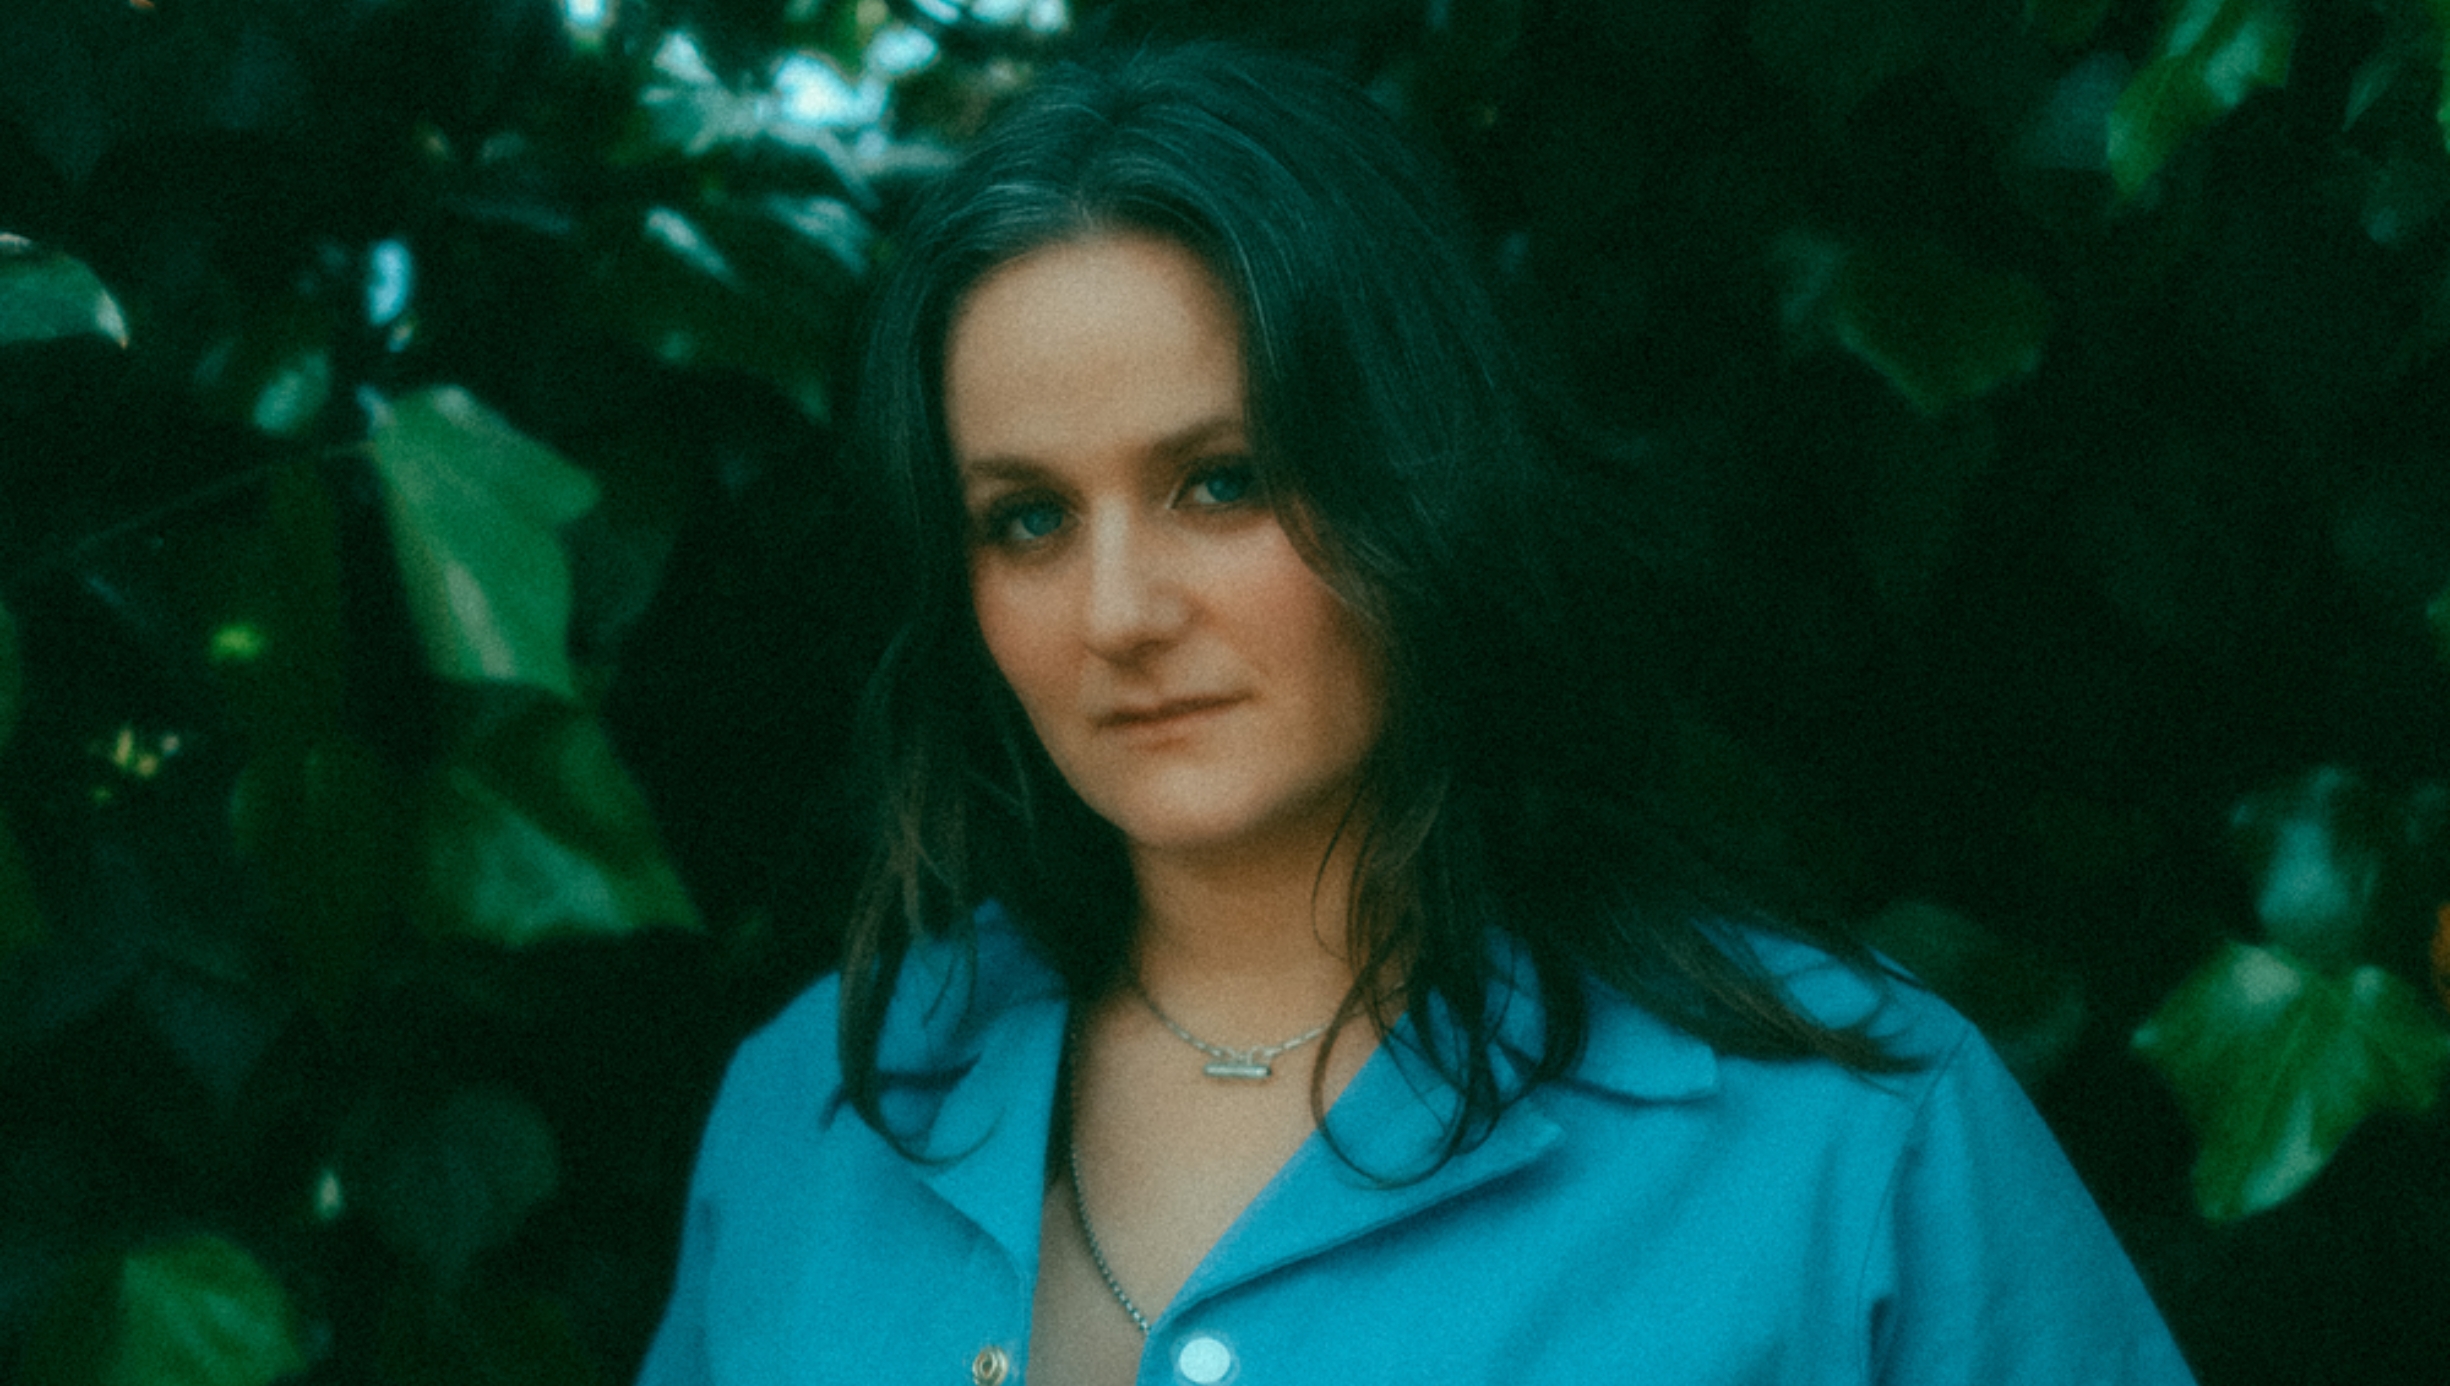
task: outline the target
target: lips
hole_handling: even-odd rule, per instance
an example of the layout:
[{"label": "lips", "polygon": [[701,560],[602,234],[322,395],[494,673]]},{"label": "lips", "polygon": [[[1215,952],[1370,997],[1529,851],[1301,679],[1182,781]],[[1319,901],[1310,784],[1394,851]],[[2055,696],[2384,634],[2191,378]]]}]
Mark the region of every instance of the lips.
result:
[{"label": "lips", "polygon": [[1161,701],[1120,705],[1098,716],[1095,723],[1102,729],[1125,731],[1162,729],[1187,724],[1198,717],[1227,708],[1242,700],[1234,696],[1206,696],[1169,699]]}]

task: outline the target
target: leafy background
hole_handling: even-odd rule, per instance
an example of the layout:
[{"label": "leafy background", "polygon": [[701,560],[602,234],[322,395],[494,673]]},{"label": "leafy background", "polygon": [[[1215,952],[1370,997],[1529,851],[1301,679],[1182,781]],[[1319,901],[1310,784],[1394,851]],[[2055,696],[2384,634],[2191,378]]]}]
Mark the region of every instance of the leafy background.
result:
[{"label": "leafy background", "polygon": [[1311,53],[1371,84],[1456,170],[1502,294],[1566,396],[1643,451],[1643,543],[1669,599],[1683,787],[1762,863],[1794,868],[1982,1023],[2028,1083],[2135,1255],[2206,1383],[2434,1381],[2450,1352],[2450,1147],[2436,1103],[2450,1051],[2435,975],[2450,835],[2449,484],[2450,186],[2439,0],[1312,0],[11,0],[0,30],[0,1372],[33,1383],[614,1382],[632,1372],[663,1295],[695,1129],[729,1046],[822,966],[858,835],[841,771],[847,710],[878,631],[873,532],[833,466],[843,359],[862,291],[909,198],[1033,67],[1085,37],[1214,34]]}]

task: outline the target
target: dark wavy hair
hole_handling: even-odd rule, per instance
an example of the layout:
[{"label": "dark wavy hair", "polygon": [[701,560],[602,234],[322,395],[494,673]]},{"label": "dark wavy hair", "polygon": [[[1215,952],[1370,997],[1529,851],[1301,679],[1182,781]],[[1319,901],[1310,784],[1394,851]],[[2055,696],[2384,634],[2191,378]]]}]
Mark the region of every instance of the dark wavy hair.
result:
[{"label": "dark wavy hair", "polygon": [[1364,1016],[1381,1031],[1436,998],[1469,1042],[1428,1056],[1464,1096],[1448,1152],[1479,1140],[1523,1087],[1502,1081],[1489,998],[1502,930],[1536,967],[1548,1027],[1528,1082],[1558,1077],[1580,1056],[1588,1023],[1584,978],[1597,978],[1673,1024],[1730,1052],[1894,1066],[1873,1037],[1805,1016],[1739,941],[1746,929],[1802,936],[1867,968],[1866,955],[1825,931],[1746,905],[1652,793],[1668,710],[1640,650],[1642,598],[1626,538],[1625,494],[1606,463],[1532,420],[1532,391],[1482,286],[1453,194],[1385,112],[1340,78],[1289,59],[1202,45],[1068,66],[1036,82],[925,198],[892,251],[866,345],[854,447],[888,500],[908,605],[863,703],[861,736],[882,797],[881,837],[844,940],[841,1051],[849,1102],[882,1132],[878,1037],[908,949],[921,938],[965,938],[978,903],[997,898],[1079,998],[1112,984],[1128,953],[1133,886],[1119,836],[1078,800],[1046,757],[985,653],[970,606],[966,521],[943,422],[942,373],[950,318],[981,279],[1034,249],[1109,232],[1153,233],[1199,255],[1239,309],[1253,452],[1288,532],[1378,640],[1388,671],[1383,737],[1364,764],[1347,944],[1359,970],[1335,1029]]}]

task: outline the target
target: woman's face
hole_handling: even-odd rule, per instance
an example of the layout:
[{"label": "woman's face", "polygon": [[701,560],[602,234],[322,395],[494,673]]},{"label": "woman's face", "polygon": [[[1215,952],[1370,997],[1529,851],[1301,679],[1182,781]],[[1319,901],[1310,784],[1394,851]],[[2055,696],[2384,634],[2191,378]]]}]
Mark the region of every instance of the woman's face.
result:
[{"label": "woman's face", "polygon": [[1153,853],[1323,852],[1382,725],[1381,661],[1356,618],[1296,551],[1260,485],[1248,438],[1236,311],[1201,261],[1176,244],[1147,234],[1111,234],[1045,247],[992,272],[964,301],[950,326],[944,387],[946,422],[969,518],[972,592],[983,641],[1056,767],[1091,808],[1120,830],[1138,861]]}]

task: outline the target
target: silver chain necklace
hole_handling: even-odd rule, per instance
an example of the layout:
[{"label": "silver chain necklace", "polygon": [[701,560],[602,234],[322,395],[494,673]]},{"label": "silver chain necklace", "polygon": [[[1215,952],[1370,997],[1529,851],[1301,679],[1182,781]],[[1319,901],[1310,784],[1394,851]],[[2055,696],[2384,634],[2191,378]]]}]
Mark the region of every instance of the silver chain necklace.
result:
[{"label": "silver chain necklace", "polygon": [[[1066,1152],[1077,1220],[1093,1265],[1114,1297],[1145,1338],[1152,1333],[1151,1323],[1127,1293],[1107,1261],[1091,1223],[1081,1176],[1077,1141],[1073,1132],[1067,1131]],[[1077,1100],[1072,1105],[1077,1114]]]},{"label": "silver chain necklace", "polygon": [[1197,1037],[1165,1013],[1142,986],[1135,970],[1127,974],[1128,983],[1133,993],[1156,1019],[1177,1038],[1208,1056],[1212,1060],[1203,1067],[1204,1075],[1215,1079],[1254,1082],[1265,1081],[1273,1076],[1272,1062],[1282,1055],[1319,1037],[1329,1026],[1322,1024],[1290,1039],[1274,1044],[1241,1049],[1215,1044]]},{"label": "silver chain necklace", "polygon": [[[1149,996],[1134,970],[1126,975],[1132,992],[1158,1021],[1177,1038],[1211,1058],[1202,1071],[1214,1079],[1261,1082],[1273,1076],[1272,1062],[1278,1057],[1321,1036],[1328,1028],[1325,1023],[1277,1044],[1240,1049],[1214,1044],[1199,1038],[1168,1016]],[[1153,1332],[1151,1322],[1126,1291],[1108,1261],[1094,1229],[1087,1206],[1076,1135],[1070,1127],[1077,1122],[1077,1096],[1066,1083],[1072,1119],[1067,1124],[1065,1152],[1077,1222],[1092,1263],[1110,1293],[1145,1338]]]}]

